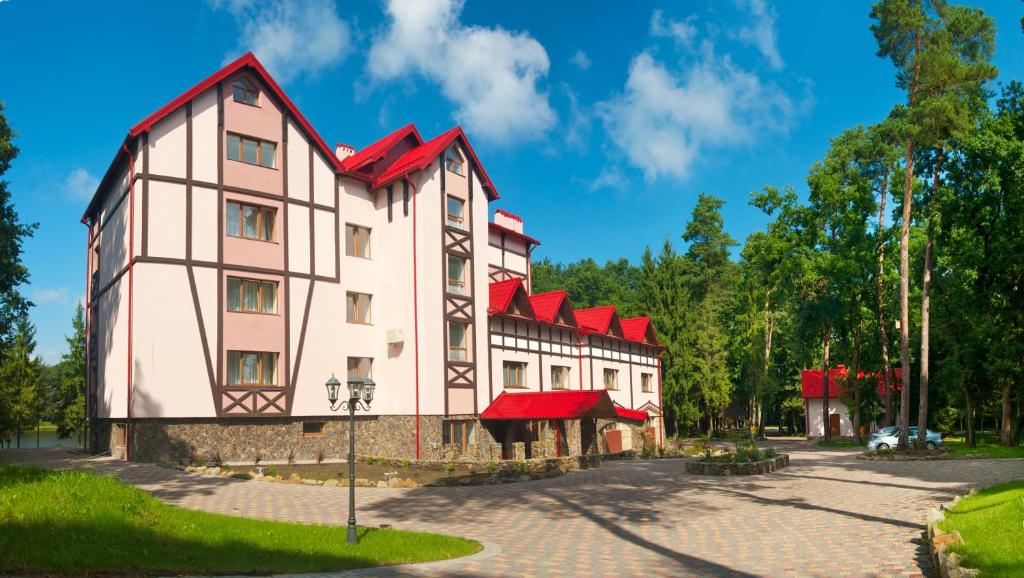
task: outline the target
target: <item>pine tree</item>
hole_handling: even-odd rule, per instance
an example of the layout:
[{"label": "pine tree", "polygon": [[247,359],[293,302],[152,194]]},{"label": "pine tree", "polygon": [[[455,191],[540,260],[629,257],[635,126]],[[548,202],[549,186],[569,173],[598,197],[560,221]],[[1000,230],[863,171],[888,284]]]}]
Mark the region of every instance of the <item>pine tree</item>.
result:
[{"label": "pine tree", "polygon": [[76,307],[72,325],[74,334],[66,338],[69,350],[62,357],[59,367],[60,373],[58,389],[58,397],[56,401],[58,434],[62,439],[67,438],[84,428],[86,416],[85,399],[85,373],[86,359],[84,311],[80,302]]}]

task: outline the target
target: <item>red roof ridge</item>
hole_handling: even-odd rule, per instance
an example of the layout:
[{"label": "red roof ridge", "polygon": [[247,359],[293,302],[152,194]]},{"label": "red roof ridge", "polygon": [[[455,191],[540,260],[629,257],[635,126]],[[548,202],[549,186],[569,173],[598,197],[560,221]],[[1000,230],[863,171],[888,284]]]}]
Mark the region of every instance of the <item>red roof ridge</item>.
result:
[{"label": "red roof ridge", "polygon": [[568,300],[567,291],[563,289],[536,294],[529,295],[531,305],[538,320],[549,324],[553,324],[563,303]]},{"label": "red roof ridge", "polygon": [[424,169],[452,143],[460,139],[469,157],[479,174],[480,181],[492,200],[498,199],[499,195],[491,180],[468,140],[461,126],[457,125],[452,128],[431,139],[408,151],[400,157],[378,177],[371,184],[371,189],[377,189],[417,171]]},{"label": "red roof ridge", "polygon": [[488,314],[500,313],[503,314],[507,312],[509,306],[515,297],[516,293],[521,290],[525,293],[521,278],[512,277],[499,281],[489,283],[488,289],[489,295]]},{"label": "red roof ridge", "polygon": [[496,210],[496,214],[501,214],[509,218],[522,223],[523,219],[519,216],[500,208]]},{"label": "red roof ridge", "polygon": [[415,137],[417,143],[422,144],[423,140],[414,124],[410,122],[380,138],[340,162],[340,166],[347,171],[355,171],[363,166],[380,158],[403,139],[411,135]]},{"label": "red roof ridge", "polygon": [[542,244],[536,239],[528,235],[514,230],[489,220],[489,228],[493,228],[513,236],[520,238],[525,241],[538,246]]}]

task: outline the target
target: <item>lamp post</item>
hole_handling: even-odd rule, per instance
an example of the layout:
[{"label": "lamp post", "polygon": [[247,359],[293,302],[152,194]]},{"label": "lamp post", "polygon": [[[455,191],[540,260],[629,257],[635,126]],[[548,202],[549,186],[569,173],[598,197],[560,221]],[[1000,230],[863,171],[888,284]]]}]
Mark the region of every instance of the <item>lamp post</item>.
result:
[{"label": "lamp post", "polygon": [[355,412],[357,408],[361,408],[365,411],[369,411],[373,396],[375,384],[371,379],[355,377],[347,380],[349,395],[347,400],[339,400],[339,392],[341,384],[332,374],[326,385],[331,412],[346,408],[349,413],[349,451],[348,455],[349,477],[349,514],[347,526],[347,544],[358,544],[358,537],[356,529],[355,506]]}]

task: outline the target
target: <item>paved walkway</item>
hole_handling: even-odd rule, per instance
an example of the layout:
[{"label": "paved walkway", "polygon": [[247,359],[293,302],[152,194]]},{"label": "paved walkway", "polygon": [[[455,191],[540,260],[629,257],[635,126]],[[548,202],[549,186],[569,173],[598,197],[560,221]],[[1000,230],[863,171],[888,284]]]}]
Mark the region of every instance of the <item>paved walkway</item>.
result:
[{"label": "paved walkway", "polygon": [[[497,554],[432,566],[374,570],[373,575],[390,576],[654,576],[927,576],[931,573],[923,540],[926,509],[975,487],[1024,477],[1024,459],[911,462],[862,462],[853,450],[821,448],[807,442],[786,444],[780,448],[791,454],[791,467],[770,475],[724,478],[685,475],[682,460],[610,462],[598,468],[547,480],[495,486],[400,489],[356,488],[359,523],[455,534],[496,544]],[[199,476],[145,465],[128,465],[108,460],[91,460],[82,465],[110,471],[173,504],[212,512],[291,521],[343,524],[347,516],[344,488],[274,484]],[[58,466],[63,456],[49,455]],[[18,455],[0,455],[14,462]]]}]

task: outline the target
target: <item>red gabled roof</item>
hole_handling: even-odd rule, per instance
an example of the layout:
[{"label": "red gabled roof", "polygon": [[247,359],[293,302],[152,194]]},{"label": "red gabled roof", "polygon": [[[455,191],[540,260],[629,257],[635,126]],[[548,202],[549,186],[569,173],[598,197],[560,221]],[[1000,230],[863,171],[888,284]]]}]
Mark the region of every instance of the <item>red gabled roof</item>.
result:
[{"label": "red gabled roof", "polygon": [[[143,133],[150,131],[154,125],[202,93],[240,71],[247,68],[253,71],[275,96],[313,142],[316,147],[320,149],[327,161],[333,164],[335,170],[366,181],[366,176],[349,173],[343,169],[335,154],[258,60],[250,51],[241,57],[230,63],[163,106],[132,127],[99,185],[96,192],[103,190],[122,157],[127,154],[125,148],[136,138]],[[86,210],[82,221],[91,213],[97,200],[95,192]]]},{"label": "red gabled roof", "polygon": [[[824,374],[822,369],[810,369],[801,371],[802,398],[823,398]],[[849,375],[849,369],[842,365],[829,369],[829,398],[839,398],[845,394],[845,386],[844,381]],[[893,368],[890,383],[895,391],[899,391],[902,387],[899,381],[902,375],[901,368]],[[880,396],[884,396],[884,382],[881,372],[877,372],[875,376],[877,380],[877,391]],[[867,374],[859,372],[858,377],[862,378]]]},{"label": "red gabled roof", "polygon": [[502,392],[480,415],[480,419],[491,420],[555,419],[571,419],[585,417],[600,417],[613,419],[619,416],[606,390],[568,390],[563,391],[529,392],[516,393]]},{"label": "red gabled roof", "polygon": [[[653,327],[651,324],[650,318],[646,316],[641,317],[620,319],[620,323],[623,333],[625,339],[639,343],[649,343],[657,345],[657,341],[654,336]],[[652,339],[648,340],[649,335]]]},{"label": "red gabled roof", "polygon": [[573,310],[575,317],[581,332],[592,333],[607,334],[612,320],[616,314],[616,308],[612,305]]},{"label": "red gabled roof", "polygon": [[497,213],[505,216],[522,224],[523,219],[517,215],[511,213],[503,209],[497,209],[496,212]]},{"label": "red gabled roof", "polygon": [[616,413],[618,418],[631,421],[645,422],[649,416],[646,412],[638,410],[629,409],[622,406],[616,402],[614,404]]},{"label": "red gabled roof", "polygon": [[413,136],[418,144],[422,144],[423,140],[413,123],[409,123],[341,161],[341,167],[347,171],[356,171],[364,166],[381,158],[391,149],[407,137]]},{"label": "red gabled roof", "polygon": [[540,245],[539,241],[532,237],[496,223],[490,220],[489,224],[489,228],[506,234],[510,236],[519,238],[529,244]]},{"label": "red gabled roof", "polygon": [[405,153],[387,168],[371,185],[371,189],[377,189],[384,186],[409,174],[425,168],[456,140],[460,140],[468,155],[479,173],[479,178],[489,197],[493,200],[499,198],[497,191],[479,160],[460,126],[457,126]]},{"label": "red gabled roof", "polygon": [[513,277],[502,281],[494,282],[489,284],[489,299],[488,314],[503,314],[508,312],[509,307],[519,294],[522,300],[521,303],[532,310],[523,313],[529,316],[533,315],[532,307],[522,283],[522,279]]},{"label": "red gabled roof", "polygon": [[538,320],[542,322],[552,324],[554,324],[563,303],[568,301],[566,290],[559,290],[529,296],[530,303]]}]

